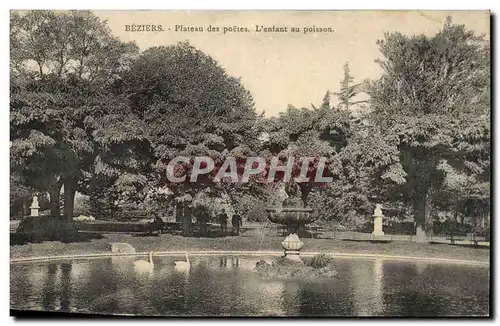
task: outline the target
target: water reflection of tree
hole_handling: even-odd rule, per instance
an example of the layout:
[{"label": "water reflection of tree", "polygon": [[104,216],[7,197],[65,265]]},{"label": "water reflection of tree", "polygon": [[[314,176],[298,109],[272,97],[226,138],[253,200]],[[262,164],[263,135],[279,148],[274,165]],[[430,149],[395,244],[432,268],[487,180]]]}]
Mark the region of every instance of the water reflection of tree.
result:
[{"label": "water reflection of tree", "polygon": [[384,300],[387,305],[386,315],[399,316],[442,316],[465,315],[481,315],[488,314],[489,300],[489,278],[487,273],[480,268],[456,265],[431,264],[424,270],[416,264],[400,263],[395,262],[389,264],[385,270],[387,281],[391,285],[390,292],[384,293]]},{"label": "water reflection of tree", "polygon": [[40,283],[35,287],[31,284],[32,280],[30,276],[32,273],[33,268],[28,265],[10,265],[10,302],[11,308],[16,309],[20,309],[27,308],[32,303],[30,299],[36,287],[37,288],[41,288]]},{"label": "water reflection of tree", "polygon": [[355,308],[354,314],[358,316],[378,316],[382,314],[384,310],[383,292],[384,280],[384,261],[378,258],[373,260],[369,260],[351,261],[351,271],[350,276],[353,283],[353,301]]},{"label": "water reflection of tree", "polygon": [[115,266],[111,260],[106,259],[101,261],[96,261],[92,263],[92,268],[90,272],[89,282],[87,286],[82,288],[82,292],[79,294],[86,305],[91,312],[102,313],[115,313],[124,312],[120,306],[118,301],[119,297],[117,293],[127,285],[127,273],[120,273],[115,270]]},{"label": "water reflection of tree", "polygon": [[158,273],[154,279],[150,290],[149,298],[151,305],[154,309],[155,313],[161,315],[169,315],[184,314],[186,313],[185,308],[186,307],[185,300],[187,288],[186,287],[186,279],[187,277],[189,282],[189,275],[186,273],[180,273],[173,271],[173,267],[170,269],[162,269],[162,272]]},{"label": "water reflection of tree", "polygon": [[354,286],[352,276],[352,269],[348,261],[337,261],[335,267],[339,275],[332,279],[319,280],[314,282],[300,282],[300,286],[298,294],[298,314],[305,316],[352,316],[357,314],[353,300]]},{"label": "water reflection of tree", "polygon": [[57,269],[57,265],[53,263],[47,265],[47,272],[45,280],[43,287],[42,296],[42,305],[44,310],[48,311],[52,311],[56,310],[56,303],[55,305],[56,299]]},{"label": "water reflection of tree", "polygon": [[61,270],[60,295],[60,311],[66,312],[70,312],[70,301],[72,293],[71,284],[71,275],[72,263],[64,263],[60,265]]}]

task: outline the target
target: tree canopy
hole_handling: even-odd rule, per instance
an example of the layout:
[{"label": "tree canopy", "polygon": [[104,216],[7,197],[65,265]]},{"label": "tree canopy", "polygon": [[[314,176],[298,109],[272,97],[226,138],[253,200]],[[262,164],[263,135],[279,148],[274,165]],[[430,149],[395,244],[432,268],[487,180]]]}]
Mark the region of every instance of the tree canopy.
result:
[{"label": "tree canopy", "polygon": [[462,171],[466,165],[470,166],[482,156],[483,161],[489,154],[489,66],[489,46],[484,39],[465,29],[464,25],[453,25],[449,18],[440,32],[434,36],[417,35],[409,37],[397,32],[385,34],[385,39],[378,42],[382,54],[384,58],[378,61],[384,72],[381,78],[371,83],[369,89],[371,109],[374,113],[374,122],[383,127],[386,137],[397,137],[401,160],[407,174],[407,181],[402,192],[412,205],[417,223],[417,241],[425,241],[425,225],[430,217],[432,198],[438,189],[443,186],[443,174],[447,171],[442,169],[444,162]]},{"label": "tree canopy", "polygon": [[[365,222],[377,202],[415,217],[418,241],[425,241],[425,234],[438,211],[471,218],[474,223],[490,213],[490,44],[484,38],[448,20],[436,35],[404,35],[398,32],[387,33],[377,42],[382,57],[376,61],[383,70],[380,79],[356,83],[349,64],[345,64],[339,92],[326,92],[321,102],[308,108],[297,108],[291,104],[275,118],[256,114],[254,101],[243,80],[232,76],[213,58],[187,42],[149,48],[140,53],[135,44],[123,42],[113,36],[107,24],[89,11],[30,11],[11,14],[10,84],[11,204],[35,192],[49,194],[52,215],[60,215],[60,191],[64,189],[64,215],[72,219],[75,191],[90,195],[92,208],[100,216],[128,209],[133,206],[147,212],[165,211],[173,201],[214,217],[223,209],[258,217],[276,192],[276,186],[267,182],[271,157],[278,157],[280,166],[293,159],[291,181],[284,180],[284,173],[278,172],[273,182],[286,183],[286,192],[306,206],[313,206],[322,220],[351,224]],[[211,173],[200,175],[197,182],[171,182],[167,174],[185,175],[197,167],[196,156],[210,157],[216,165]],[[248,159],[257,156],[264,159],[266,168],[247,183],[240,182]],[[229,156],[235,158],[238,182],[213,182]],[[189,161],[176,165],[172,172],[167,169],[171,159],[188,156]],[[309,158],[306,174],[301,174],[303,163],[299,158]],[[333,182],[315,182],[318,172]],[[370,96],[366,101],[356,98],[362,91]],[[186,213],[186,227],[191,223],[191,215]],[[310,180],[294,180],[301,175]]]}]

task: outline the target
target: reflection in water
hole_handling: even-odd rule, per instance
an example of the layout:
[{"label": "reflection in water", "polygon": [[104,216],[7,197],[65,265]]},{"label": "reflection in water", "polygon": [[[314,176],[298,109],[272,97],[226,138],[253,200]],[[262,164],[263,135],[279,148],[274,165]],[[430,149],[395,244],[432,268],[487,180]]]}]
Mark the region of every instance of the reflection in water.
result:
[{"label": "reflection in water", "polygon": [[60,311],[70,311],[70,306],[71,286],[71,279],[70,275],[71,275],[72,263],[64,263],[60,265],[61,269],[60,296]]},{"label": "reflection in water", "polygon": [[424,273],[429,266],[429,264],[424,262],[417,262],[415,265],[417,273],[419,275]]},{"label": "reflection in water", "polygon": [[283,299],[283,295],[285,291],[285,286],[283,281],[267,281],[262,283],[261,288],[262,292],[262,296],[266,298],[267,304],[262,306],[262,314],[270,316],[280,316],[285,314],[283,309],[284,305]]},{"label": "reflection in water", "polygon": [[270,261],[272,257],[198,257],[188,273],[175,272],[173,263],[178,257],[155,257],[155,267],[150,277],[135,273],[133,266],[134,258],[114,258],[85,261],[20,264],[11,264],[11,308],[59,311],[70,311],[118,314],[216,316],[289,315],[367,316],[390,315],[429,316],[456,315],[487,315],[489,311],[489,268],[471,266],[410,263],[381,260],[337,259],[335,266],[338,273],[336,277],[317,281],[283,280],[263,280],[252,270],[259,259]]},{"label": "reflection in water", "polygon": [[42,289],[42,301],[43,309],[51,311],[57,310],[56,286],[58,285],[57,273],[58,269],[58,265],[52,263],[47,265],[47,272],[45,277],[45,281],[42,286],[38,285],[38,288]]},{"label": "reflection in water", "polygon": [[383,300],[382,296],[383,288],[383,261],[379,258],[378,258],[364,262],[363,266],[358,262],[353,263],[351,271],[354,284],[353,288],[355,301],[353,300],[356,315],[361,316],[373,316],[380,315],[383,309]]}]

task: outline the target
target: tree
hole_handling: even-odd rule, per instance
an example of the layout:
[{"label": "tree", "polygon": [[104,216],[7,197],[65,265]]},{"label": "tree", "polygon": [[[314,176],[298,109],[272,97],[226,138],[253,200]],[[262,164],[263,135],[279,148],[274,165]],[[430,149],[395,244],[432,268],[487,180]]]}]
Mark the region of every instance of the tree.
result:
[{"label": "tree", "polygon": [[441,31],[432,37],[421,35],[408,37],[398,33],[387,33],[384,40],[377,41],[384,59],[377,61],[383,69],[383,76],[369,85],[370,104],[375,115],[374,122],[380,126],[387,137],[397,137],[401,161],[407,174],[406,181],[401,192],[405,194],[405,200],[412,205],[417,227],[417,242],[424,242],[426,221],[430,220],[432,205],[432,198],[441,187],[444,178],[442,170],[436,168],[444,160],[456,167],[463,166],[467,160],[474,161],[478,159],[478,153],[489,147],[489,47],[481,36],[477,36],[462,25],[453,25],[449,17]]},{"label": "tree", "polygon": [[[320,158],[325,158],[323,176],[328,177],[337,177],[339,170],[338,152],[347,144],[347,139],[351,136],[350,116],[347,111],[334,108],[329,106],[329,93],[327,92],[319,108],[313,106],[312,110],[306,108],[298,109],[291,106],[277,117],[268,120],[266,129],[269,137],[263,144],[264,154],[267,150],[268,155],[278,155],[283,166],[290,157],[294,159],[290,181],[286,184],[286,191],[290,196],[299,195],[303,206],[308,206],[308,197],[312,189],[319,187],[327,187],[327,184],[315,182],[315,176],[318,171]],[[310,180],[305,182],[293,180],[300,175],[302,164],[300,158],[313,158],[308,165],[306,177]],[[284,173],[276,173],[277,181],[283,180]]]},{"label": "tree", "polygon": [[343,224],[358,227],[365,223],[367,217],[371,215],[376,204],[381,204],[385,207],[389,207],[394,198],[393,188],[405,182],[405,173],[399,161],[399,152],[395,141],[384,137],[381,129],[376,125],[369,123],[373,119],[369,114],[364,116],[361,120],[353,118],[350,121],[350,134],[345,146],[341,148],[337,156],[338,167],[335,181],[320,191],[312,191],[312,201],[320,219],[330,221],[335,220]]},{"label": "tree", "polygon": [[[151,190],[168,187],[175,198],[194,198],[199,191],[208,188],[214,194],[220,193],[234,184],[212,182],[216,172],[199,176],[197,183],[190,182],[189,173],[193,167],[193,160],[184,164],[177,164],[175,172],[189,177],[182,183],[170,182],[167,176],[167,166],[171,159],[181,156],[192,158],[196,156],[207,156],[213,159],[218,168],[227,156],[243,157],[252,153],[258,146],[258,134],[254,127],[257,117],[251,95],[243,86],[239,79],[230,76],[214,59],[185,42],[165,47],[153,47],[143,52],[117,84],[117,91],[131,100],[127,115],[120,123],[121,126],[134,124],[136,130],[144,128],[144,133],[130,135],[129,144],[119,150],[126,153],[130,152],[143,156],[142,162],[150,162],[150,169],[142,174],[142,186]],[[117,166],[115,161],[107,160],[102,163],[109,170],[122,171],[124,167]],[[139,145],[132,149],[129,145],[134,138]],[[109,129],[103,129],[102,137],[107,137]],[[185,216],[189,223],[192,216]],[[134,174],[130,170],[130,178]]]},{"label": "tree", "polygon": [[109,89],[117,74],[126,68],[137,51],[137,47],[130,43],[123,43],[111,35],[109,27],[92,13],[87,11],[56,12],[50,11],[31,11],[21,14],[14,11],[11,15],[11,154],[25,167],[22,172],[30,184],[40,191],[49,191],[51,199],[51,210],[53,215],[59,216],[59,192],[64,185],[64,214],[72,220],[75,191],[79,188],[85,188],[82,181],[92,168],[96,149],[92,136],[93,131],[97,128],[95,121],[104,116],[111,107],[116,108],[122,106]]},{"label": "tree", "polygon": [[341,88],[340,92],[334,94],[339,98],[340,102],[338,106],[347,110],[353,105],[364,103],[366,103],[366,100],[356,101],[353,100],[359,93],[362,90],[363,84],[361,83],[354,84],[354,78],[350,74],[350,70],[348,61],[344,65],[344,77],[340,84],[341,84]]}]

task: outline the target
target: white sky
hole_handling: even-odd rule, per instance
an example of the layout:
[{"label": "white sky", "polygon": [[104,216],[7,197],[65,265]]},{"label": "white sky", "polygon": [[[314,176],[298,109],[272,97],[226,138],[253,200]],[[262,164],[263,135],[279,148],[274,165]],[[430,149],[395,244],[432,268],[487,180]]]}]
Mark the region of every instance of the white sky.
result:
[{"label": "white sky", "polygon": [[[155,45],[168,45],[185,40],[214,58],[233,76],[242,78],[243,83],[252,92],[258,113],[265,110],[267,116],[284,111],[289,103],[299,107],[320,103],[327,90],[338,91],[343,74],[343,65],[346,61],[350,62],[352,74],[357,81],[377,77],[380,73],[378,66],[374,61],[379,55],[376,43],[388,31],[399,31],[405,34],[435,34],[442,26],[447,15],[451,15],[454,23],[464,24],[469,28],[481,33],[489,34],[490,23],[489,12],[483,11],[334,11],[224,11],[97,11],[98,16],[108,21],[113,33],[125,41],[135,41],[142,50]],[[278,26],[296,26],[301,28],[305,26],[330,27],[335,29],[335,33],[325,34],[291,34],[255,33],[255,25]],[[216,33],[174,32],[175,25],[194,26],[202,26],[206,28],[209,24],[220,26],[235,26],[248,27],[252,32],[229,34]],[[162,32],[131,32],[125,30],[125,24],[161,24],[166,31]]]}]

